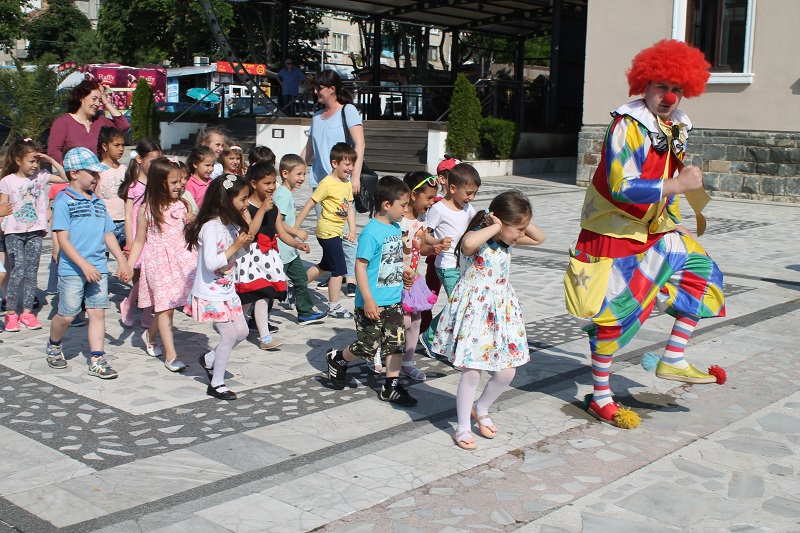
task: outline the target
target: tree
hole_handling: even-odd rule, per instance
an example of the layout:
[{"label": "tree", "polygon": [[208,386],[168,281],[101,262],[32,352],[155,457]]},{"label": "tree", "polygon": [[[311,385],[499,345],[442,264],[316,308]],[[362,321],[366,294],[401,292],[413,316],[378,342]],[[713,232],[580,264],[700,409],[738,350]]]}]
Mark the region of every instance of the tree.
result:
[{"label": "tree", "polygon": [[29,42],[28,53],[30,58],[37,59],[48,53],[55,54],[57,62],[62,62],[78,41],[81,34],[91,31],[91,24],[89,20],[74,4],[73,0],[51,0],[46,10],[32,18],[26,25],[25,32]]},{"label": "tree", "polygon": [[479,148],[481,123],[481,105],[476,93],[475,87],[471,84],[464,74],[460,73],[457,78],[450,102],[450,112],[448,118],[448,135],[446,141],[446,145],[448,152],[458,159],[468,159],[473,157]]},{"label": "tree", "polygon": [[66,61],[73,61],[80,65],[84,65],[92,63],[106,63],[106,58],[98,34],[97,30],[91,30],[81,34],[74,46],[69,52],[66,57]]},{"label": "tree", "polygon": [[[193,55],[214,56],[218,54],[218,48],[204,17],[200,4],[195,0],[131,0],[127,2],[107,1],[101,4],[98,25],[99,37],[107,58],[123,63],[135,65],[160,62],[166,58],[177,65],[191,65]],[[222,0],[212,0],[221,28],[229,35],[233,24],[233,8],[231,4]]]},{"label": "tree", "polygon": [[23,9],[27,2],[19,0],[0,0],[0,49],[8,50],[14,48],[14,41],[22,37],[23,33],[24,18]]},{"label": "tree", "polygon": [[160,125],[152,90],[146,79],[142,77],[138,81],[133,94],[131,116],[131,132],[130,139],[132,143],[137,143],[146,138],[160,139]]},{"label": "tree", "polygon": [[16,69],[0,69],[0,122],[11,130],[7,139],[19,137],[39,140],[44,132],[50,127],[54,119],[63,112],[62,106],[66,97],[66,93],[57,94],[57,88],[67,73],[60,74],[49,68],[48,64],[57,61],[53,55],[46,54],[39,59],[33,70],[26,70],[20,62],[16,61]]}]

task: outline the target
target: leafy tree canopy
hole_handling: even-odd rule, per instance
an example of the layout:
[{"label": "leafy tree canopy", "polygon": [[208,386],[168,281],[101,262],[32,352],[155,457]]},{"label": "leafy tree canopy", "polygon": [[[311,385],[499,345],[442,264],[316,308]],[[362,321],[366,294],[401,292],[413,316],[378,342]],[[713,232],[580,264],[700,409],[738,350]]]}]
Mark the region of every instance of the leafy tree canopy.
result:
[{"label": "leafy tree canopy", "polygon": [[23,27],[24,19],[23,8],[27,3],[22,0],[0,0],[0,49],[7,50],[13,48],[14,41],[23,35]]},{"label": "leafy tree canopy", "polygon": [[37,59],[48,53],[52,53],[58,62],[63,61],[78,41],[82,34],[91,31],[91,24],[89,20],[75,5],[73,0],[51,0],[46,10],[32,17],[25,26],[25,33],[29,42],[28,53],[30,59]]}]

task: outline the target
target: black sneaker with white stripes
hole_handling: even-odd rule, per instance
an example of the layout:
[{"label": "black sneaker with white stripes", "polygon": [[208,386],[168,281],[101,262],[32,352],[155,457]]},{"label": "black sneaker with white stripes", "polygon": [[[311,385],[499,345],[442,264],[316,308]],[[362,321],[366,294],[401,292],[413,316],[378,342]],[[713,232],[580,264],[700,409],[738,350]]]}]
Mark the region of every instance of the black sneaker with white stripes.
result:
[{"label": "black sneaker with white stripes", "polygon": [[396,378],[387,378],[387,384],[383,387],[379,396],[382,401],[389,401],[405,407],[410,407],[416,405],[417,399],[413,398],[408,392],[406,388],[402,386]]},{"label": "black sneaker with white stripes", "polygon": [[328,376],[335,388],[341,390],[345,388],[346,382],[347,363],[343,360],[339,361],[335,360],[337,354],[336,350],[332,348],[326,354],[326,358],[328,366]]}]

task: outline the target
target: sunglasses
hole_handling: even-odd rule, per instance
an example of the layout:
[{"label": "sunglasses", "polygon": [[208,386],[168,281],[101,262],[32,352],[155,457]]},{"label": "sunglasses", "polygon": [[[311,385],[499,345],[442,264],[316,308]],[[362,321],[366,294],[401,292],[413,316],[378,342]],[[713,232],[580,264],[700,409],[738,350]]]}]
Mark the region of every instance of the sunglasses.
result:
[{"label": "sunglasses", "polygon": [[412,189],[412,192],[415,191],[420,188],[426,184],[432,187],[437,187],[438,189],[438,183],[437,178],[433,176],[430,176],[424,180],[417,185]]}]

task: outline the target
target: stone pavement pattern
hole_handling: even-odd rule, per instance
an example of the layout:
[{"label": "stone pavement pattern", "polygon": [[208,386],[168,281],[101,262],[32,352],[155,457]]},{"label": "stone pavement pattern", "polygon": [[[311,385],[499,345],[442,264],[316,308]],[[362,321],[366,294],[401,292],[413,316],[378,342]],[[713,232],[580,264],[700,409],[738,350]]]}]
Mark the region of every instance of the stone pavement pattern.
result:
[{"label": "stone pavement pattern", "polygon": [[[87,376],[84,364],[85,330],[70,329],[64,346],[71,367],[62,373],[48,368],[42,355],[53,310],[49,301],[39,313],[44,330],[0,335],[0,530],[39,531],[293,531],[407,532],[506,531],[543,532],[800,531],[800,362],[794,352],[798,342],[800,250],[795,230],[800,224],[798,206],[715,199],[706,210],[710,230],[700,241],[725,271],[728,318],[701,321],[687,352],[698,368],[720,363],[728,372],[728,384],[690,386],[656,379],[638,364],[645,351],[662,351],[673,320],[656,313],[631,344],[614,359],[612,387],[621,402],[635,409],[645,419],[638,429],[625,431],[597,422],[583,411],[579,400],[591,389],[585,336],[564,311],[561,285],[568,247],[577,235],[583,190],[551,180],[500,178],[485,180],[474,205],[483,209],[498,192],[514,187],[529,195],[534,206],[534,220],[549,236],[543,247],[514,249],[511,280],[522,302],[533,355],[492,410],[501,434],[492,441],[475,436],[480,450],[465,453],[452,443],[458,373],[443,362],[418,355],[418,365],[430,379],[409,389],[420,401],[414,409],[400,409],[376,399],[380,382],[362,366],[350,367],[350,385],[343,391],[332,390],[323,376],[325,349],[354,339],[353,321],[331,319],[320,325],[299,326],[284,306],[276,305],[275,318],[285,345],[278,352],[262,352],[250,341],[235,349],[226,382],[241,396],[236,402],[220,402],[205,396],[206,376],[195,360],[217,337],[211,328],[176,315],[177,345],[189,369],[182,375],[168,373],[160,360],[145,356],[137,329],[122,329],[116,308],[126,289],[121,283],[112,284],[114,306],[107,315],[107,350],[120,379],[106,382]],[[40,287],[46,286],[47,268],[40,268]]]}]

